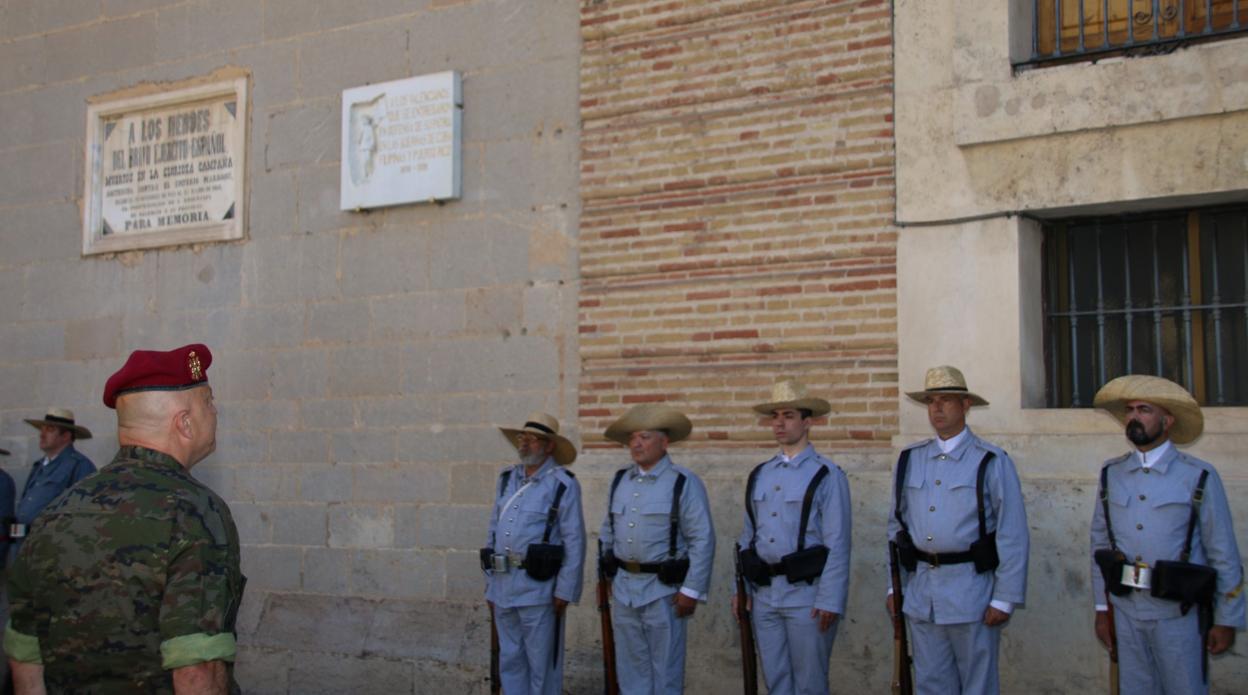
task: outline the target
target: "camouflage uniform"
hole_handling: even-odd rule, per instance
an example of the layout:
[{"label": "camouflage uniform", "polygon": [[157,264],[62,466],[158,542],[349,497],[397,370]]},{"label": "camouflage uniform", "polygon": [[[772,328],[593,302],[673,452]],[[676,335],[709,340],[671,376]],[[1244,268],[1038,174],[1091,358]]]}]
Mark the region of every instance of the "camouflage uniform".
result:
[{"label": "camouflage uniform", "polygon": [[[11,618],[4,639],[5,652],[18,661],[43,663],[48,692],[135,693],[173,693],[171,669],[214,660],[233,661],[236,649],[234,624],[245,581],[239,570],[239,538],[228,507],[215,493],[194,479],[173,457],[137,446],[123,446],[112,463],[53,502],[39,516],[13,570],[10,583]],[[230,690],[238,692],[230,667]]]}]

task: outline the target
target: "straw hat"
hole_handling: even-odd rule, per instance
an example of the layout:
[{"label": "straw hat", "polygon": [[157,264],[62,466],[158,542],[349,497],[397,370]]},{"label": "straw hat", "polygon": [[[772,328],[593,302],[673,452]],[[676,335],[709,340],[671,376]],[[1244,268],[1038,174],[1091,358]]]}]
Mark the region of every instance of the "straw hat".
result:
[{"label": "straw hat", "polygon": [[828,401],[808,395],[806,386],[794,378],[787,378],[773,384],[770,401],[754,406],[753,410],[761,414],[770,415],[775,411],[783,409],[804,410],[810,411],[813,417],[818,417],[826,414],[831,411],[831,406]]},{"label": "straw hat", "polygon": [[1126,422],[1125,403],[1136,400],[1144,401],[1164,408],[1176,419],[1169,433],[1170,439],[1177,444],[1189,443],[1199,437],[1203,430],[1203,416],[1200,406],[1189,392],[1177,383],[1160,377],[1144,375],[1128,375],[1113,379],[1100,389],[1094,399],[1094,407],[1103,409],[1114,415],[1122,424]]},{"label": "straw hat", "polygon": [[606,438],[626,446],[633,432],[654,430],[666,432],[670,444],[686,439],[692,430],[692,424],[684,414],[672,407],[660,404],[641,404],[634,407],[610,425],[603,434]]},{"label": "straw hat", "polygon": [[988,401],[976,394],[968,390],[965,378],[960,370],[951,366],[937,366],[927,370],[925,378],[924,391],[907,392],[907,396],[916,401],[923,403],[927,397],[936,395],[947,394],[961,395],[971,400],[972,405],[983,406],[988,405]]},{"label": "straw hat", "polygon": [[552,416],[542,412],[534,411],[529,414],[524,424],[519,428],[511,428],[499,427],[500,431],[514,447],[518,448],[518,437],[522,434],[531,434],[555,442],[555,449],[552,455],[558,465],[565,466],[572,464],[578,455],[573,443],[559,434],[559,421]]},{"label": "straw hat", "polygon": [[92,439],[92,433],[86,428],[75,423],[74,413],[66,408],[49,408],[43,420],[27,419],[23,421],[38,429],[46,425],[58,427],[72,431],[76,439]]}]

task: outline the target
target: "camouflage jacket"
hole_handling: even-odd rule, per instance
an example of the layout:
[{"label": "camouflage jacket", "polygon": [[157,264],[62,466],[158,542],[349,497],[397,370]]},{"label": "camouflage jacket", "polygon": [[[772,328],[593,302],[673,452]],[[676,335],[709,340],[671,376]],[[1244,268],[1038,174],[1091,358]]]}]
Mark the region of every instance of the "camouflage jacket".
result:
[{"label": "camouflage jacket", "polygon": [[[234,624],[245,581],[239,570],[239,536],[226,503],[168,455],[141,447],[125,446],[101,472],[79,483],[47,507],[37,519],[11,573],[9,588],[10,618],[3,644],[11,659],[43,664],[48,693],[173,693],[171,669],[219,659],[232,664],[236,648]],[[230,668],[231,690],[237,691]]]}]

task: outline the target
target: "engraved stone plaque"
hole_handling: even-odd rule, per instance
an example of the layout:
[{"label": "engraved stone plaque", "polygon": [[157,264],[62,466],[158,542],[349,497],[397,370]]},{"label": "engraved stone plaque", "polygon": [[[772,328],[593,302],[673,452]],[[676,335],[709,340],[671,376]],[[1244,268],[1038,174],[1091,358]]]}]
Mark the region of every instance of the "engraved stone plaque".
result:
[{"label": "engraved stone plaque", "polygon": [[344,90],[342,104],[342,151],[340,208],[345,211],[417,202],[428,202],[459,198],[461,194],[461,162],[462,98],[460,75],[450,71]]},{"label": "engraved stone plaque", "polygon": [[245,203],[245,151],[247,140],[247,77],[208,81],[188,80],[187,86],[101,100],[89,106],[84,205],[84,255],[173,245],[237,239],[244,237]]}]

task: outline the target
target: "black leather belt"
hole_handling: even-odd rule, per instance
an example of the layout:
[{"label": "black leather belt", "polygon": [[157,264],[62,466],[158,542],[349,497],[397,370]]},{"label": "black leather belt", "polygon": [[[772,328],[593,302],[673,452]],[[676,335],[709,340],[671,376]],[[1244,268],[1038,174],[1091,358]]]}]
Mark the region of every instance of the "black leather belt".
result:
[{"label": "black leather belt", "polygon": [[644,573],[651,574],[657,574],[660,569],[660,563],[642,563],[634,561],[619,560],[619,567],[631,573],[636,574]]},{"label": "black leather belt", "polygon": [[945,565],[949,565],[969,563],[974,561],[973,553],[969,550],[965,551],[946,553],[928,553],[915,549],[915,556],[918,560],[934,567]]}]

